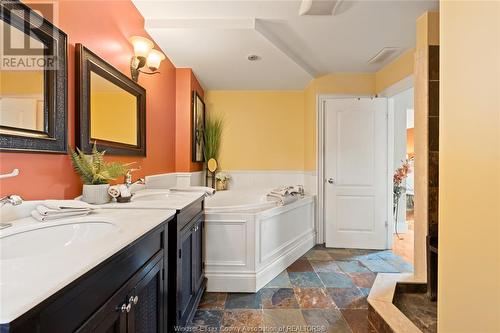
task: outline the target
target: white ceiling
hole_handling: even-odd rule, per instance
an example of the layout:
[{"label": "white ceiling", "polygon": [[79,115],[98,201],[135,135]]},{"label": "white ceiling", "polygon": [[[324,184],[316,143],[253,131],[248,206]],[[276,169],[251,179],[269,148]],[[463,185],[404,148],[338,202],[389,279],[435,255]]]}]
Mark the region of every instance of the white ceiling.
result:
[{"label": "white ceiling", "polygon": [[[303,89],[313,77],[336,72],[375,72],[399,54],[415,46],[415,20],[427,10],[438,10],[438,1],[421,0],[377,1],[373,0],[355,1],[344,0],[337,7],[334,16],[299,16],[300,0],[228,0],[224,1],[158,0],[132,0],[144,17],[146,29],[176,66],[192,68],[205,89],[241,89],[266,90]],[[384,47],[396,47],[401,50],[392,58],[376,65],[367,62]],[[257,54],[261,59],[252,63],[246,59],[249,54]]]}]

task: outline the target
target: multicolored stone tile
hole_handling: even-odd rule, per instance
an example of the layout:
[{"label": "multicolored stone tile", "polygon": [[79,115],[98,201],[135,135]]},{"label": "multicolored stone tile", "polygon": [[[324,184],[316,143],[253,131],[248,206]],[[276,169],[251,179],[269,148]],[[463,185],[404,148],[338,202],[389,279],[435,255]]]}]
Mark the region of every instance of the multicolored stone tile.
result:
[{"label": "multicolored stone tile", "polygon": [[391,265],[386,261],[380,258],[381,259],[365,259],[367,260],[362,259],[360,260],[363,265],[367,267],[370,271],[380,273],[398,273],[399,271],[398,269]]},{"label": "multicolored stone tile", "polygon": [[328,288],[327,291],[328,293],[334,301],[338,308],[343,309],[366,309],[368,305],[367,302],[367,296],[360,290],[356,287],[352,288]]},{"label": "multicolored stone tile", "polygon": [[368,309],[341,309],[342,314],[348,323],[353,333],[377,333],[370,324],[368,320]]},{"label": "multicolored stone tile", "polygon": [[211,292],[205,292],[201,300],[200,301],[198,308],[201,309],[209,310],[224,309],[225,307],[225,303],[227,295],[227,293]]},{"label": "multicolored stone tile", "polygon": [[[323,288],[323,284],[316,273],[314,272],[289,272],[289,274],[290,280],[293,286],[293,287],[308,288]],[[333,274],[335,273],[331,273],[329,274]]]},{"label": "multicolored stone tile", "polygon": [[371,272],[365,273],[359,273],[355,272],[353,273],[348,273],[348,274],[356,286],[360,288],[371,288],[375,280],[376,276],[377,275]]},{"label": "multicolored stone tile", "polygon": [[299,304],[301,309],[318,308],[331,308],[335,306],[332,300],[325,290],[321,288],[294,288],[294,291]]},{"label": "multicolored stone tile", "polygon": [[299,308],[299,305],[295,296],[294,290],[290,288],[265,288],[260,291],[261,295],[262,308],[267,309],[292,308]]},{"label": "multicolored stone tile", "polygon": [[326,287],[333,288],[350,288],[355,287],[355,286],[352,280],[347,274],[343,273],[334,273],[336,272],[328,273],[324,273],[320,272],[318,274],[321,280]]},{"label": "multicolored stone tile", "polygon": [[285,270],[267,284],[264,288],[291,288],[292,286],[287,271]]},{"label": "multicolored stone tile", "polygon": [[257,293],[229,293],[225,305],[225,309],[261,309],[261,295],[258,291]]},{"label": "multicolored stone tile", "polygon": [[286,327],[323,327],[323,332],[332,332],[375,333],[367,318],[367,297],[374,282],[377,272],[393,272],[406,271],[413,267],[399,256],[390,251],[381,251],[350,249],[329,249],[322,246],[315,246],[314,248],[281,273],[257,293],[205,293],[192,322],[193,331],[217,332],[230,330],[237,331],[262,331],[268,325],[273,332]]},{"label": "multicolored stone tile", "polygon": [[365,273],[371,271],[364,266],[358,261],[336,261],[337,265],[341,268],[341,270],[347,273],[351,273],[356,272],[360,273],[365,272]]},{"label": "multicolored stone tile", "polygon": [[219,310],[197,310],[190,326],[194,329],[194,331],[218,332],[220,328],[222,320],[223,315],[223,311]]},{"label": "multicolored stone tile", "polygon": [[352,252],[348,249],[347,249],[327,248],[326,250],[332,258],[334,260],[348,260],[353,257],[353,256]]},{"label": "multicolored stone tile", "polygon": [[322,261],[310,260],[310,262],[315,272],[342,272],[342,271],[336,261],[331,260],[329,261]]},{"label": "multicolored stone tile", "polygon": [[252,332],[256,328],[260,328],[263,324],[263,310],[226,310],[223,315],[221,327],[222,327],[224,331],[229,331],[228,328],[232,328],[236,331],[245,331]]},{"label": "multicolored stone tile", "polygon": [[310,263],[308,259],[304,258],[300,258],[287,268],[287,273],[294,272],[313,272],[314,270]]},{"label": "multicolored stone tile", "polygon": [[312,249],[305,254],[305,257],[310,260],[319,260],[317,261],[323,260],[330,261],[333,259],[332,258],[329,253],[325,250],[322,250]]},{"label": "multicolored stone tile", "polygon": [[263,320],[265,329],[264,332],[285,332],[295,330],[293,331],[299,332],[304,331],[306,324],[304,318],[300,309],[265,309],[263,312]]},{"label": "multicolored stone tile", "polygon": [[333,333],[350,333],[352,332],[344,318],[339,310],[334,308],[330,309],[303,309],[302,314],[308,326],[314,326],[318,327],[318,332]]}]

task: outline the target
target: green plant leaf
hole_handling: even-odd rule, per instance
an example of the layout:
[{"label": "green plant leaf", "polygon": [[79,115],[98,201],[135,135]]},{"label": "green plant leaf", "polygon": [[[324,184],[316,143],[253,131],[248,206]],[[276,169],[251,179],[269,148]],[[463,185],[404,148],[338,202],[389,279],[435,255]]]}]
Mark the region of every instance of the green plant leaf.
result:
[{"label": "green plant leaf", "polygon": [[204,137],[205,143],[204,156],[206,161],[212,158],[217,160],[219,156],[220,146],[221,143],[224,124],[223,118],[218,117],[213,115],[206,118],[205,127]]},{"label": "green plant leaf", "polygon": [[95,142],[94,144],[91,155],[86,155],[76,147],[76,151],[70,148],[73,167],[76,173],[78,173],[84,184],[91,185],[107,184],[110,181],[126,174],[128,168],[126,167],[134,163],[125,163],[113,162],[109,163],[105,162],[104,157],[105,152],[98,152]]}]

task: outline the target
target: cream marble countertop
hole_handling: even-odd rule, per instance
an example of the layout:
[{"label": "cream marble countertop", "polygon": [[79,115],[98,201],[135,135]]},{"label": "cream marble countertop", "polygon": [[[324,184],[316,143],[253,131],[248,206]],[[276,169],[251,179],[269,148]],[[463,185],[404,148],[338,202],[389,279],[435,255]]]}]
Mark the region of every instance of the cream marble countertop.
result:
[{"label": "cream marble countertop", "polygon": [[[125,203],[112,202],[94,206],[104,209],[172,209],[181,210],[205,195],[203,192],[183,192],[171,191],[167,189],[146,189],[135,192],[131,200],[131,202]],[[157,195],[157,197],[152,197],[153,195]]]},{"label": "cream marble countertop", "polygon": [[[26,217],[11,221],[13,226],[0,231],[0,246],[5,250],[4,254],[0,253],[1,258],[0,263],[0,324],[9,323],[69,284],[168,219],[176,214],[175,210],[158,210],[119,209],[101,210],[84,217],[63,219],[49,222],[39,222],[30,217]],[[7,236],[23,231],[42,228],[64,224],[87,223],[98,221],[107,225],[112,224],[111,230],[101,236],[89,241],[69,241],[56,249],[28,252],[33,249],[45,249],[45,244],[29,244],[37,241],[46,243],[47,247],[51,246],[51,237],[29,238],[27,244],[18,243],[18,246],[27,246],[22,251],[27,252],[20,257],[5,255],[9,250],[7,246]],[[27,201],[26,206],[31,206]]]}]

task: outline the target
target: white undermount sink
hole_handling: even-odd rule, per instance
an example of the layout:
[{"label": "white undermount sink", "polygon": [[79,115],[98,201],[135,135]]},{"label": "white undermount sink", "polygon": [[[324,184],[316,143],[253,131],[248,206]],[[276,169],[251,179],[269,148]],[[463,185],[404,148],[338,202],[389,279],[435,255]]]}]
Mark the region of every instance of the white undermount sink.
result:
[{"label": "white undermount sink", "polygon": [[21,230],[5,235],[0,238],[0,260],[16,259],[35,256],[49,252],[56,251],[64,251],[74,246],[89,243],[98,240],[120,230],[115,224],[110,222],[90,220],[92,221],[85,221],[71,222],[60,224],[45,225],[27,230]]},{"label": "white undermount sink", "polygon": [[160,192],[156,193],[138,194],[132,198],[132,201],[149,201],[160,200],[173,199],[184,198],[186,197],[181,194],[174,194],[170,192]]}]

